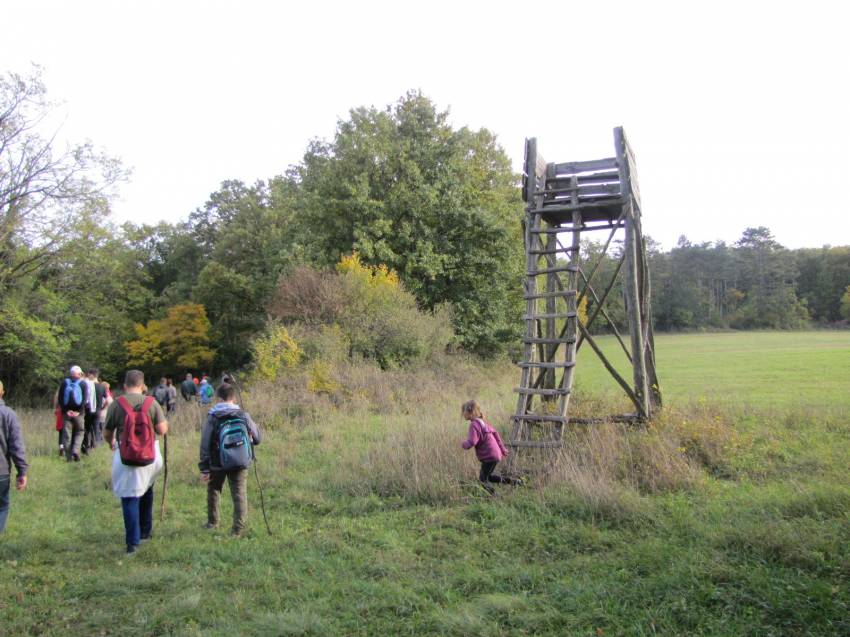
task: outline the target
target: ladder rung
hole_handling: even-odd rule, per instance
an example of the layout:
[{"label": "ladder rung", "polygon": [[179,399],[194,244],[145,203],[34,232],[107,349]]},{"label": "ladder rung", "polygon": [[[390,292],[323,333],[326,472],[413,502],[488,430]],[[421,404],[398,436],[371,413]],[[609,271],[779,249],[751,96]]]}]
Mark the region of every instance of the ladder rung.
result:
[{"label": "ladder rung", "polygon": [[573,337],[574,338],[553,339],[530,337],[523,337],[521,342],[528,344],[568,344],[575,343],[577,339]]},{"label": "ladder rung", "polygon": [[526,254],[539,255],[555,255],[553,254],[572,252],[576,250],[576,247],[567,247],[565,248],[561,248],[550,250],[528,250]]},{"label": "ladder rung", "polygon": [[529,271],[525,274],[528,276],[535,276],[545,274],[560,272],[577,272],[580,266],[570,265],[564,265],[551,268],[547,268],[538,270]]},{"label": "ladder rung", "polygon": [[523,320],[549,319],[570,318],[578,316],[576,312],[569,312],[565,313],[539,314],[523,315]]},{"label": "ladder rung", "polygon": [[510,420],[527,421],[554,422],[568,422],[569,416],[538,415],[532,414],[527,414],[525,415],[511,415]]},{"label": "ladder rung", "polygon": [[544,389],[522,388],[513,388],[515,393],[530,395],[557,396],[571,394],[571,389]]},{"label": "ladder rung", "polygon": [[577,294],[577,290],[566,290],[562,291],[559,291],[547,293],[532,294],[523,296],[523,300],[528,300],[550,298],[559,298],[573,296]]},{"label": "ladder rung", "polygon": [[518,364],[518,367],[523,368],[537,368],[554,369],[575,367],[576,362],[559,362],[555,363],[549,362],[524,362]]},{"label": "ladder rung", "polygon": [[530,441],[506,441],[505,444],[510,447],[518,447],[541,448],[559,448],[563,446],[563,442],[559,441],[544,442]]},{"label": "ladder rung", "polygon": [[572,232],[572,229],[564,229],[559,227],[557,228],[546,228],[530,229],[529,232],[533,234],[553,234],[565,232]]}]

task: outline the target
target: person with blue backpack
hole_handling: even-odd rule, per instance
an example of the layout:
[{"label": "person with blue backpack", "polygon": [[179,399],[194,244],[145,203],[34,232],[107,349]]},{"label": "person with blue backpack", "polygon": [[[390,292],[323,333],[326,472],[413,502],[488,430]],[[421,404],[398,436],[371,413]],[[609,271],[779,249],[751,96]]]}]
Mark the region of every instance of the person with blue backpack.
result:
[{"label": "person with blue backpack", "polygon": [[251,417],[236,404],[236,392],[231,384],[221,384],[216,391],[219,402],[210,409],[201,436],[199,467],[202,479],[207,485],[207,523],[203,526],[208,529],[218,528],[220,521],[220,502],[225,478],[228,482],[233,502],[233,516],[231,535],[240,536],[244,533],[247,511],[247,485],[249,470],[254,457],[253,447],[262,441],[261,433]]},{"label": "person with blue backpack", "polygon": [[63,421],[62,442],[67,462],[79,462],[81,447],[85,431],[84,420],[84,415],[89,399],[89,388],[83,380],[83,372],[79,366],[75,365],[69,369],[69,378],[64,379],[54,397],[54,410],[60,409]]}]

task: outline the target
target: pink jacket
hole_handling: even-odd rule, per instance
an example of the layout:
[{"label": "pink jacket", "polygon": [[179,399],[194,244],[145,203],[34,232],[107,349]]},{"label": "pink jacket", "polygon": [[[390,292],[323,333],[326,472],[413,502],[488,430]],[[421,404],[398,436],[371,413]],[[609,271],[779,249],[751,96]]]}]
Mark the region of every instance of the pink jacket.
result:
[{"label": "pink jacket", "polygon": [[507,452],[499,433],[483,420],[477,418],[470,421],[469,434],[468,439],[462,442],[462,447],[467,450],[475,446],[477,459],[481,462],[496,462],[501,461],[503,457]]}]

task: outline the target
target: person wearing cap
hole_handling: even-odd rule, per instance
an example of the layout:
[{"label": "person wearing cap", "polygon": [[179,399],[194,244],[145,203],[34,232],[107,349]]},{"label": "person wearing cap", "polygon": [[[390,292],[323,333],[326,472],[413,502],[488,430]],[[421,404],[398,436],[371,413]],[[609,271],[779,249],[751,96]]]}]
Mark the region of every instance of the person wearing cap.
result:
[{"label": "person wearing cap", "polygon": [[8,515],[10,500],[11,472],[12,463],[14,464],[17,472],[16,483],[17,490],[22,490],[26,487],[27,481],[26,475],[28,467],[26,460],[25,448],[21,433],[20,421],[16,413],[5,405],[3,400],[4,388],[0,381],[0,534],[2,534]]},{"label": "person wearing cap", "polygon": [[79,366],[75,365],[69,369],[69,378],[64,379],[54,397],[54,410],[61,409],[63,421],[63,444],[67,462],[79,462],[81,446],[85,432],[83,415],[89,400],[88,394],[89,388],[83,380],[83,372]]}]

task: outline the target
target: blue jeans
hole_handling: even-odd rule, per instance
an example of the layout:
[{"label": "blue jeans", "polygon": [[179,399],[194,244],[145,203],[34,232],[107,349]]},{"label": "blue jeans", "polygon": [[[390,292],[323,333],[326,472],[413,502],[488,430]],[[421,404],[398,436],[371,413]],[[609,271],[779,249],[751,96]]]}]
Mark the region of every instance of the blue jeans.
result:
[{"label": "blue jeans", "polygon": [[0,535],[3,532],[8,516],[10,500],[10,495],[11,475],[0,475]]},{"label": "blue jeans", "polygon": [[121,497],[126,537],[126,545],[131,546],[138,546],[142,535],[150,536],[152,529],[154,495],[152,485],[145,494],[139,497]]}]

